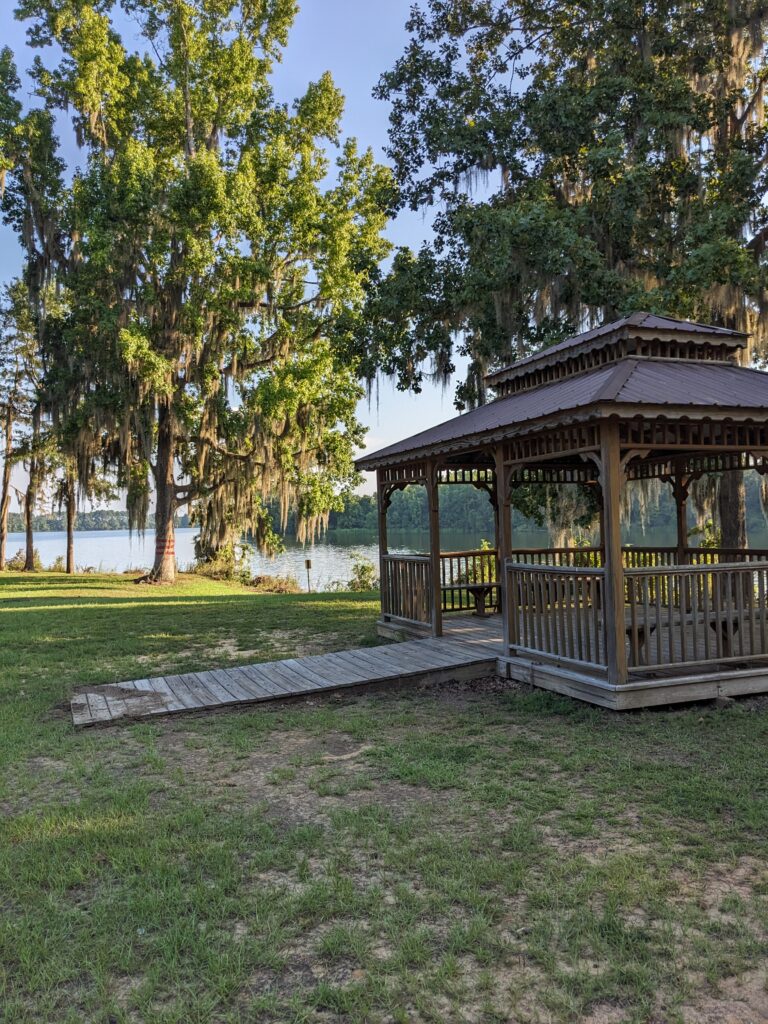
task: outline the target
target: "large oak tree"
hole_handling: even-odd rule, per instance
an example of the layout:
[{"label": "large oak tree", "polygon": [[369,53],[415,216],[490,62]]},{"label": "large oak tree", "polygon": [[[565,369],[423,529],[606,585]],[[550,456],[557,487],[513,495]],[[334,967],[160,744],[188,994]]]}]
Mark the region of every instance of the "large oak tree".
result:
[{"label": "large oak tree", "polygon": [[[57,419],[77,459],[80,481],[87,481],[100,458],[116,466],[133,523],[142,526],[154,501],[157,545],[151,578],[166,581],[174,578],[174,514],[192,505],[201,528],[201,553],[212,554],[241,530],[251,529],[263,544],[272,536],[264,500],[278,494],[284,510],[295,504],[303,533],[316,529],[353,476],[352,453],[362,434],[354,412],[360,394],[355,365],[338,343],[359,315],[367,279],[387,250],[381,234],[391,194],[390,174],[338,134],[344,100],[326,74],[291,106],[276,101],[269,83],[297,9],[292,0],[22,0],[18,14],[29,22],[29,41],[44,52],[31,71],[47,109],[69,111],[83,157],[34,257],[52,261],[67,299],[67,316],[54,332],[63,371],[56,389]],[[17,191],[24,192],[23,166],[9,166]],[[336,148],[335,166],[326,153]]]}]

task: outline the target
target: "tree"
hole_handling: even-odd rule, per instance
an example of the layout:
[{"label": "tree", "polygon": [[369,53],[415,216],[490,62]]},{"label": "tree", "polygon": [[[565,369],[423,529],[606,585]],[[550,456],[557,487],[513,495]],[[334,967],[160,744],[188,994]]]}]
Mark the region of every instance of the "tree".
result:
[{"label": "tree", "polygon": [[[100,456],[116,467],[119,483],[127,488],[130,522],[142,528],[154,497],[156,542],[152,580],[174,579],[174,516],[181,507],[195,506],[203,553],[211,553],[246,528],[264,545],[273,537],[264,499],[279,495],[284,517],[290,504],[297,505],[303,535],[322,527],[343,486],[354,480],[352,453],[362,434],[354,413],[360,390],[347,350],[338,343],[360,313],[367,279],[388,249],[381,235],[391,197],[390,175],[350,141],[339,146],[334,181],[324,146],[338,144],[343,99],[326,74],[289,108],[273,99],[269,76],[284,47],[296,7],[292,0],[124,0],[119,4],[78,0],[22,0],[18,14],[30,21],[30,41],[43,48],[55,43],[62,57],[50,67],[37,59],[32,72],[48,109],[69,109],[85,157],[56,213],[55,263],[69,306],[62,363],[78,373],[58,393],[58,417],[74,448],[80,481],[87,481]],[[139,26],[140,46],[134,53],[121,40],[114,11],[120,9]],[[16,163],[17,189],[25,187]]]},{"label": "tree", "polygon": [[[765,253],[768,236],[766,124],[762,99],[768,70],[764,43],[768,9],[752,0],[697,0],[683,5],[666,0],[608,0],[534,4],[524,0],[430,0],[425,10],[414,9],[409,24],[411,40],[403,56],[381,80],[377,94],[391,102],[390,152],[404,202],[415,208],[437,207],[434,243],[416,256],[400,254],[370,303],[370,325],[357,340],[371,374],[378,365],[398,375],[401,387],[419,387],[428,355],[439,373],[450,372],[455,349],[469,357],[469,373],[456,392],[459,408],[484,401],[483,373],[579,329],[643,308],[751,331],[758,357],[768,350]],[[726,474],[719,494],[725,544],[737,541],[743,518],[743,487],[734,491],[734,474]],[[423,281],[415,295],[407,281]]]},{"label": "tree", "polygon": [[38,383],[40,369],[36,330],[29,306],[27,289],[20,280],[6,286],[0,308],[0,420],[3,437],[3,469],[0,484],[0,570],[5,569],[8,519],[12,488],[11,479],[13,466],[27,458],[29,475],[23,501],[27,539],[25,568],[34,569],[34,546],[32,522],[40,480]]},{"label": "tree", "polygon": [[26,546],[25,569],[31,571],[35,569],[33,521],[36,506],[46,473],[46,459],[52,450],[49,432],[43,430],[46,408],[46,349],[49,310],[55,312],[60,305],[60,271],[63,260],[63,238],[59,221],[60,207],[64,199],[63,164],[57,155],[57,140],[54,130],[52,112],[37,108],[24,115],[18,97],[20,85],[11,50],[6,47],[0,53],[0,194],[3,219],[15,228],[25,254],[23,278],[8,294],[6,317],[11,344],[21,358],[24,378],[23,391],[28,413],[29,430],[17,454],[25,461],[28,479],[23,501],[25,517]]}]

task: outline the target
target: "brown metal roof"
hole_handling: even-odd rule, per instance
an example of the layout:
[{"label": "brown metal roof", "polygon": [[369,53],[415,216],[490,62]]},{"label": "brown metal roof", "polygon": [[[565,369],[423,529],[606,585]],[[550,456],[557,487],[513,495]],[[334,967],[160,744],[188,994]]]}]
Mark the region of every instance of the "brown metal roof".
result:
[{"label": "brown metal roof", "polygon": [[702,414],[713,408],[768,412],[768,373],[723,363],[629,357],[599,368],[518,394],[496,400],[357,460],[358,469],[370,469],[419,455],[433,454],[448,449],[470,449],[495,433],[508,431],[510,436],[519,435],[526,424],[555,416],[560,413],[603,404],[619,405],[671,406],[697,409]]},{"label": "brown metal roof", "polygon": [[639,311],[621,319],[581,333],[524,358],[486,376],[486,381],[490,384],[519,370],[532,368],[538,364],[553,361],[570,356],[573,350],[581,346],[595,347],[588,344],[599,340],[607,345],[616,338],[630,334],[646,335],[658,332],[665,336],[683,334],[690,338],[709,340],[715,337],[724,342],[730,340],[739,347],[743,347],[748,336],[744,333],[720,327],[660,316],[643,311]]}]

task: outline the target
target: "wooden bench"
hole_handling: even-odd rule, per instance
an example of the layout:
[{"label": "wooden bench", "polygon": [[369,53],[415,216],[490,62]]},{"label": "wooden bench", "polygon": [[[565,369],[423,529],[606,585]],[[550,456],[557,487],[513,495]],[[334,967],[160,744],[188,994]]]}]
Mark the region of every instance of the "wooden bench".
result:
[{"label": "wooden bench", "polygon": [[479,617],[487,617],[490,598],[490,608],[499,609],[501,600],[501,588],[498,583],[488,582],[480,583],[465,583],[448,585],[441,588],[441,593],[468,593],[473,600],[475,609],[473,614]]}]

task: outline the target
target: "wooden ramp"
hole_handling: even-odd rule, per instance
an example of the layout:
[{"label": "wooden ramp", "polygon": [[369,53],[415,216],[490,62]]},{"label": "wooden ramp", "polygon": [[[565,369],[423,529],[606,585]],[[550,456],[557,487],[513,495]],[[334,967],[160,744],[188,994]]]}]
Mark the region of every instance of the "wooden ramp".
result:
[{"label": "wooden ramp", "polygon": [[428,678],[435,681],[475,677],[496,671],[497,650],[469,638],[463,641],[444,638],[415,640],[389,645],[265,663],[89,687],[76,694],[70,702],[74,726],[100,725],[123,720],[145,719],[155,716],[292,698],[351,687],[361,687],[383,683],[415,682]]}]

